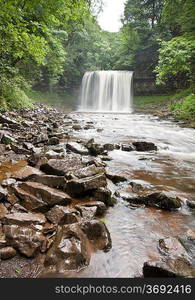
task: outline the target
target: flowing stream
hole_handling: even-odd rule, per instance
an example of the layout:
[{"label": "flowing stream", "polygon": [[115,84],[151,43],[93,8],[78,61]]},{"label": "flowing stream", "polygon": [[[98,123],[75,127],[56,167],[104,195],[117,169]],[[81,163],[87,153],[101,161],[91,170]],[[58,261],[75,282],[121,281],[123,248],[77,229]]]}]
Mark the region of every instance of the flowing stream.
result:
[{"label": "flowing stream", "polygon": [[[195,230],[195,223],[194,212],[188,208],[185,204],[186,199],[195,200],[195,131],[192,129],[181,128],[171,121],[160,121],[155,117],[150,115],[134,114],[112,114],[90,113],[72,113],[71,118],[78,120],[79,124],[84,125],[88,122],[93,122],[95,129],[83,130],[74,133],[74,138],[79,139],[87,139],[94,138],[97,143],[122,143],[127,144],[136,140],[153,142],[158,146],[158,151],[154,153],[148,152],[127,152],[119,150],[114,150],[108,154],[113,159],[106,163],[109,168],[118,174],[124,175],[130,180],[139,183],[152,190],[174,191],[182,199],[184,204],[181,210],[174,212],[165,211],[152,208],[147,208],[131,209],[126,201],[119,199],[116,205],[108,210],[104,218],[105,223],[110,231],[113,245],[111,250],[107,253],[100,251],[93,254],[89,267],[77,273],[70,273],[64,274],[64,277],[136,277],[142,276],[142,268],[145,261],[158,259],[160,256],[157,246],[158,240],[165,237],[181,235],[185,234],[189,229]],[[118,186],[110,185],[114,191],[125,187],[124,183]],[[60,278],[63,274],[54,274]],[[96,130],[102,128],[101,132]]]}]

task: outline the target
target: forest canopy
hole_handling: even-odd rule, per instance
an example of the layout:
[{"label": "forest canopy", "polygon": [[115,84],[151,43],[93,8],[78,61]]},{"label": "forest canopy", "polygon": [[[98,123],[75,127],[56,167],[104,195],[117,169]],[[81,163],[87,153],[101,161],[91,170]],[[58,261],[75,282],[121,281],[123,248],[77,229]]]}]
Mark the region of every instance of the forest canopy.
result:
[{"label": "forest canopy", "polygon": [[157,85],[168,86],[169,89],[182,89],[192,86],[194,79],[195,39],[195,0],[126,0],[121,30],[116,33],[104,32],[97,23],[97,15],[102,10],[103,1],[97,0],[0,0],[0,108],[22,107],[31,105],[25,93],[26,90],[33,88],[44,91],[67,91],[77,88],[85,71],[102,69],[125,70],[131,70],[148,73],[155,79]]}]

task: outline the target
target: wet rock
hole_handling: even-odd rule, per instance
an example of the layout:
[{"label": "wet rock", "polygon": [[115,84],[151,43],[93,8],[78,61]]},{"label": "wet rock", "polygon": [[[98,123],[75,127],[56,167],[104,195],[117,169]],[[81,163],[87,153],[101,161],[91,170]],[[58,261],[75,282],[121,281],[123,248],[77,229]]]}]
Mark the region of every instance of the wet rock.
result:
[{"label": "wet rock", "polygon": [[12,178],[8,178],[8,179],[3,180],[1,184],[2,184],[3,187],[8,187],[14,185],[16,182],[16,180]]},{"label": "wet rock", "polygon": [[132,203],[128,205],[129,208],[133,210],[140,209],[141,207],[141,209],[145,208],[145,205],[141,204],[134,204]]},{"label": "wet rock", "polygon": [[36,145],[41,143],[45,143],[48,142],[48,135],[44,133],[41,133],[34,139],[33,144]]},{"label": "wet rock", "polygon": [[18,187],[23,190],[40,200],[44,202],[49,206],[52,206],[56,204],[61,204],[66,205],[70,204],[71,200],[71,198],[65,193],[56,189],[52,188],[37,182],[32,182],[28,181],[30,182],[23,182],[18,184]]},{"label": "wet rock", "polygon": [[132,143],[136,150],[137,151],[143,152],[146,151],[157,151],[157,147],[154,143],[148,142],[134,142]]},{"label": "wet rock", "polygon": [[185,259],[181,258],[171,259],[173,258],[169,258],[164,261],[160,261],[156,262],[152,261],[148,262],[145,262],[143,268],[143,273],[144,277],[190,277],[194,277],[195,275],[195,270],[191,268],[189,264]]},{"label": "wet rock", "polygon": [[46,221],[46,219],[44,215],[42,214],[24,213],[14,213],[12,214],[7,214],[3,217],[1,219],[2,224],[7,225],[29,225],[33,224],[38,225],[44,224]]},{"label": "wet rock", "polygon": [[30,211],[38,212],[42,212],[46,211],[48,207],[47,203],[45,203],[40,197],[40,199],[34,196],[28,192],[22,189],[17,186],[13,186],[12,189],[15,194],[20,200],[21,205],[25,208]]},{"label": "wet rock", "polygon": [[75,177],[79,179],[80,179],[93,176],[99,174],[103,174],[105,171],[105,169],[101,167],[96,167],[95,165],[92,165],[88,166],[84,168],[78,169],[78,170],[67,173],[66,177],[69,179],[75,178]]},{"label": "wet rock", "polygon": [[18,123],[14,120],[10,119],[10,118],[5,116],[1,114],[0,115],[0,123],[4,124],[15,125],[17,129],[18,126]]},{"label": "wet rock", "polygon": [[171,193],[160,192],[156,192],[154,193],[148,194],[141,196],[137,196],[139,197],[132,196],[128,198],[124,199],[131,203],[140,204],[145,204],[145,205],[150,207],[154,207],[167,210],[179,209],[181,206],[181,200],[177,197],[175,196]]},{"label": "wet rock", "polygon": [[54,136],[54,137],[49,138],[48,143],[48,145],[58,145],[60,142],[59,138]]},{"label": "wet rock", "polygon": [[5,248],[1,248],[0,251],[0,261],[1,259],[3,260],[10,259],[14,257],[17,253],[15,249],[12,247],[3,247]]},{"label": "wet rock", "polygon": [[195,208],[195,201],[189,200],[187,200],[186,203],[188,206],[189,207],[193,209]]},{"label": "wet rock", "polygon": [[132,187],[132,192],[137,193],[142,190],[143,190],[143,186],[142,185],[135,182],[130,182],[130,186]]},{"label": "wet rock", "polygon": [[87,192],[96,189],[100,187],[105,187],[107,184],[106,178],[104,174],[99,174],[97,175],[80,179],[73,179],[67,182],[66,192],[72,196],[81,196],[85,194]]},{"label": "wet rock", "polygon": [[158,248],[160,252],[164,255],[173,257],[174,258],[178,257],[183,258],[190,263],[190,258],[187,252],[183,246],[177,238],[173,237],[167,237],[169,238],[161,239],[160,238],[159,243]]},{"label": "wet rock", "polygon": [[48,186],[52,188],[57,188],[65,190],[66,186],[66,180],[64,176],[46,175],[42,175],[36,174],[29,177],[30,182],[31,181],[40,183]]},{"label": "wet rock", "polygon": [[90,241],[93,242],[93,243],[97,249],[105,251],[109,251],[111,249],[112,245],[110,234],[105,224],[102,222],[98,220],[93,220],[89,221],[85,221],[80,223],[80,227],[82,230],[87,236]]},{"label": "wet rock", "polygon": [[68,270],[79,270],[85,266],[89,265],[90,258],[90,254],[87,238],[77,223],[70,225],[66,225],[60,228],[59,229],[55,240],[53,245],[48,252],[46,256],[45,262],[45,266],[48,267],[50,272],[54,272],[63,273]]},{"label": "wet rock", "polygon": [[107,209],[106,205],[103,202],[99,201],[88,201],[90,202],[86,202],[82,204],[75,206],[75,208],[76,208],[80,207],[79,208],[82,212],[82,209],[89,208],[94,208],[95,206],[96,210],[96,216],[102,216],[105,212]]},{"label": "wet rock", "polygon": [[102,155],[98,157],[103,161],[111,161],[113,159],[111,157]]},{"label": "wet rock", "polygon": [[114,172],[110,171],[111,170],[106,170],[106,177],[112,181],[112,182],[116,184],[116,183],[123,182],[127,181],[127,179],[123,176]]},{"label": "wet rock", "polygon": [[3,203],[0,203],[0,219],[5,216],[8,212],[7,208],[6,207]]},{"label": "wet rock", "polygon": [[68,155],[63,159],[53,159],[49,160],[46,164],[41,165],[40,169],[47,174],[52,175],[62,176],[66,175],[67,172],[76,170],[80,168],[84,167],[84,166],[81,160],[81,157],[76,155]]},{"label": "wet rock", "polygon": [[75,153],[83,155],[87,155],[89,154],[89,150],[86,147],[79,143],[75,142],[70,142],[72,143],[67,143],[66,148],[66,149],[70,150]]},{"label": "wet rock", "polygon": [[109,151],[113,151],[115,149],[115,145],[107,143],[108,144],[104,144],[103,146],[105,150]]},{"label": "wet rock", "polygon": [[27,179],[34,175],[41,175],[44,173],[39,170],[35,168],[28,166],[26,166],[13,173],[12,174],[12,178],[19,180],[29,180]]},{"label": "wet rock", "polygon": [[81,126],[76,124],[77,125],[73,125],[72,129],[77,131],[82,129],[82,127]]},{"label": "wet rock", "polygon": [[44,245],[46,239],[45,238],[42,233],[31,228],[22,226],[12,225],[6,225],[5,224],[4,229],[6,240],[8,245],[13,247],[16,249],[22,254],[28,257],[34,257],[40,251]]},{"label": "wet rock", "polygon": [[134,150],[134,148],[130,145],[126,144],[122,144],[121,149],[123,151],[129,152]]},{"label": "wet rock", "polygon": [[102,187],[92,192],[91,197],[92,195],[93,200],[100,201],[104,203],[108,206],[114,206],[115,202],[114,198],[111,197],[112,194],[111,191],[107,188]]},{"label": "wet rock", "polygon": [[32,152],[26,149],[24,149],[24,148],[14,144],[11,144],[11,150],[13,151],[17,154],[30,155],[31,153]]},{"label": "wet rock", "polygon": [[46,216],[48,220],[52,223],[61,225],[68,224],[77,223],[79,220],[79,215],[80,215],[76,209],[55,205],[51,210],[47,212]]},{"label": "wet rock", "polygon": [[97,215],[97,206],[87,207],[84,205],[76,205],[75,208],[76,209],[78,210],[82,218],[85,219],[91,220],[92,219]]},{"label": "wet rock", "polygon": [[85,145],[85,147],[89,150],[90,154],[95,156],[103,154],[105,154],[105,150],[103,146],[94,142],[94,139],[92,139],[88,141]]},{"label": "wet rock", "polygon": [[42,165],[47,163],[48,161],[48,160],[41,152],[39,153],[34,153],[29,157],[27,161],[30,166],[38,168]]},{"label": "wet rock", "polygon": [[106,165],[101,159],[100,157],[99,157],[83,156],[82,159],[83,164],[88,165],[95,165],[97,167],[103,167],[103,169]]},{"label": "wet rock", "polygon": [[45,157],[48,159],[60,159],[64,158],[64,153],[61,152],[59,153],[55,151],[51,150],[50,150],[45,153]]},{"label": "wet rock", "polygon": [[3,188],[2,188],[0,184],[0,200],[5,199],[6,199],[7,195],[7,191]]}]

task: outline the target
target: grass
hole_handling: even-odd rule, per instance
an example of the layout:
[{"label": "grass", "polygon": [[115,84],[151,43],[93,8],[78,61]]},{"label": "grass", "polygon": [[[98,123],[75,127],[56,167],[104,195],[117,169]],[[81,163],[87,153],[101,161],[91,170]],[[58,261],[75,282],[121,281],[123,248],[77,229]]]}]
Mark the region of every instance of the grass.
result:
[{"label": "grass", "polygon": [[150,106],[150,105],[162,103],[170,101],[173,96],[174,95],[154,95],[152,96],[135,96],[134,99],[134,105],[140,108],[142,108],[146,106]]},{"label": "grass", "polygon": [[33,108],[33,104],[32,104],[31,100],[24,91],[18,88],[11,88],[7,89],[5,95],[3,94],[1,95],[0,100],[0,111],[3,111],[17,109],[29,109]]},{"label": "grass", "polygon": [[72,106],[75,102],[75,95],[68,93],[49,93],[32,90],[26,92],[26,93],[30,99],[31,98],[33,102],[43,103],[49,105],[49,106],[53,106],[59,108],[72,107]]}]

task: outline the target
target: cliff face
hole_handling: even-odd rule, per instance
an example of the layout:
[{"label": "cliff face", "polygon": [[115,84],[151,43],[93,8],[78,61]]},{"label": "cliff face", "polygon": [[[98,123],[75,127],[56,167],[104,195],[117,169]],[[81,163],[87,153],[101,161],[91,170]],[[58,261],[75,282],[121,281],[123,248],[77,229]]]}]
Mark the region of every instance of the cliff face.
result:
[{"label": "cliff face", "polygon": [[155,82],[155,77],[151,72],[135,71],[134,74],[133,82],[134,90],[134,95],[138,96],[141,95],[146,95],[159,94],[166,93],[166,91],[164,89],[164,88],[157,86]]}]

